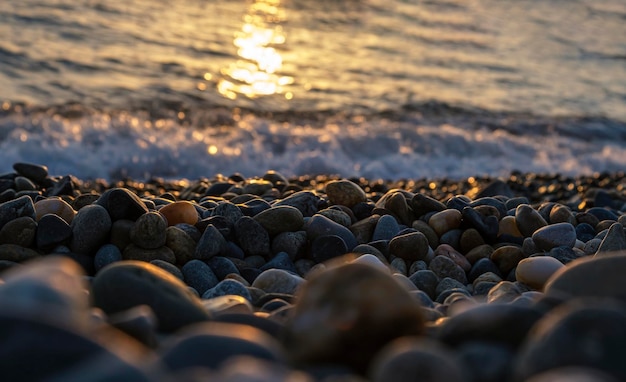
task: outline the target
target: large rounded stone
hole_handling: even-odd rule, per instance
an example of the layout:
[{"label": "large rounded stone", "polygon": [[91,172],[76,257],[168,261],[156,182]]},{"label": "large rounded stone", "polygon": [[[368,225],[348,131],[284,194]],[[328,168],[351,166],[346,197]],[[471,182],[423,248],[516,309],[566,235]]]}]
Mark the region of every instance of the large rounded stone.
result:
[{"label": "large rounded stone", "polygon": [[539,229],[547,225],[547,223],[538,211],[534,210],[530,205],[525,204],[521,204],[516,208],[515,217],[515,221],[517,227],[524,237],[531,237],[534,232]]},{"label": "large rounded stone", "polygon": [[105,191],[95,203],[105,208],[109,214],[112,221],[116,221],[121,219],[125,219],[134,221],[144,214],[148,212],[148,209],[140,198],[129,190],[122,188],[114,188]]},{"label": "large rounded stone", "polygon": [[453,260],[448,257],[444,256],[437,256],[429,263],[429,269],[437,275],[441,279],[449,277],[458,281],[465,285],[468,283],[467,277],[465,273],[461,267],[456,264]]},{"label": "large rounded stone", "polygon": [[367,201],[367,196],[361,187],[354,183],[348,180],[339,180],[335,181],[332,181],[326,184],[325,190],[329,200],[333,204],[343,205],[351,208],[358,203]]},{"label": "large rounded stone", "polygon": [[614,298],[626,303],[626,279],[624,276],[624,269],[626,269],[626,251],[622,251],[614,254],[600,257],[585,257],[571,262],[553,275],[546,283],[544,290],[545,295],[563,298],[586,297],[609,298]]},{"label": "large rounded stone", "polygon": [[43,165],[36,164],[23,162],[13,163],[13,169],[19,174],[31,180],[36,183],[40,184],[45,181],[48,175],[48,170],[47,166]]},{"label": "large rounded stone", "polygon": [[544,371],[567,366],[588,367],[602,371],[621,381],[626,380],[626,363],[624,363],[624,344],[626,344],[626,311],[623,306],[589,301],[581,301],[562,306],[537,323],[529,335],[524,347],[520,352],[516,368],[517,380],[525,380],[534,375]]},{"label": "large rounded stone", "polygon": [[557,223],[555,224],[547,225],[535,231],[532,235],[532,239],[539,250],[548,251],[555,247],[562,246],[573,247],[576,242],[576,231],[573,225],[569,223]]},{"label": "large rounded stone", "polygon": [[178,227],[174,226],[169,226],[166,230],[166,246],[171,249],[175,256],[177,264],[183,265],[192,260],[196,249],[196,242],[184,231]]},{"label": "large rounded stone", "polygon": [[20,217],[5,224],[0,230],[0,243],[5,244],[13,244],[28,248],[34,244],[37,230],[37,223],[30,217]]},{"label": "large rounded stone", "polygon": [[320,200],[318,196],[313,193],[309,191],[299,191],[279,201],[274,204],[274,207],[283,206],[289,206],[297,208],[301,212],[303,216],[311,216],[318,212],[318,205]]},{"label": "large rounded stone", "polygon": [[36,220],[36,216],[33,202],[31,198],[25,195],[15,199],[0,204],[0,229],[8,222],[20,217],[29,217]]},{"label": "large rounded stone", "polygon": [[361,373],[365,372],[375,354],[386,344],[397,337],[419,335],[423,329],[423,318],[419,304],[414,301],[408,291],[398,284],[388,272],[383,272],[369,265],[351,263],[321,271],[310,279],[299,295],[299,299],[288,324],[285,346],[293,362],[300,366],[328,363],[341,364]]},{"label": "large rounded stone", "polygon": [[109,214],[106,209],[99,205],[94,204],[83,207],[76,215],[71,224],[72,232],[72,237],[70,243],[70,248],[75,252],[88,255],[95,254],[98,248],[104,244],[108,239],[112,224]]},{"label": "large rounded stone", "polygon": [[169,273],[162,269],[149,263],[134,261],[120,261],[104,268],[93,278],[92,291],[95,306],[101,308],[108,314],[114,314],[141,305],[148,305],[154,312],[158,320],[159,331],[171,332],[193,323],[209,320],[210,315],[203,307],[199,299],[189,292],[186,285]]},{"label": "large rounded stone", "polygon": [[166,233],[167,223],[159,213],[155,212],[148,212],[139,217],[130,231],[130,238],[133,243],[139,247],[146,249],[155,249],[165,245],[166,241]]},{"label": "large rounded stone", "polygon": [[224,252],[226,248],[226,240],[217,228],[210,223],[205,229],[196,247],[194,258],[201,260],[207,260]]},{"label": "large rounded stone", "polygon": [[436,337],[444,343],[451,346],[457,346],[461,344],[478,341],[491,342],[508,345],[513,348],[519,347],[525,339],[528,332],[542,316],[540,312],[532,308],[517,306],[509,304],[480,304],[448,318],[439,329]]},{"label": "large rounded stone", "polygon": [[286,206],[275,206],[260,212],[254,216],[254,220],[257,221],[272,237],[283,232],[292,232],[300,230],[304,223],[303,213],[295,207],[284,205]]},{"label": "large rounded stone", "polygon": [[195,207],[191,202],[185,201],[178,201],[173,203],[168,204],[162,207],[159,211],[165,218],[169,226],[173,226],[177,224],[184,224],[195,225],[198,221],[198,213]]},{"label": "large rounded stone", "polygon": [[277,293],[294,294],[301,285],[305,283],[305,280],[301,278],[301,277],[281,269],[268,269],[259,274],[254,281],[251,286],[262,290],[268,293]]},{"label": "large rounded stone", "polygon": [[358,244],[355,237],[349,229],[321,215],[317,214],[310,218],[304,228],[310,241],[314,240],[318,237],[322,236],[333,235],[340,237],[346,245],[349,252]]},{"label": "large rounded stone", "polygon": [[605,236],[597,250],[596,255],[600,256],[617,251],[622,251],[626,250],[626,233],[622,224],[618,223],[613,223],[609,228]]},{"label": "large rounded stone", "polygon": [[36,216],[36,220],[39,221],[44,215],[49,214],[53,214],[58,216],[64,220],[69,224],[71,223],[76,213],[72,207],[68,203],[63,200],[59,198],[49,198],[37,201],[34,205]]},{"label": "large rounded stone", "polygon": [[420,232],[412,232],[406,234],[394,237],[389,243],[389,249],[390,253],[396,256],[409,261],[422,260],[426,258],[429,252],[430,247],[429,246],[428,240],[425,235]]},{"label": "large rounded stone", "polygon": [[436,213],[429,218],[428,222],[429,226],[440,236],[449,231],[455,229],[459,227],[461,223],[462,216],[461,212],[455,209],[448,209]]},{"label": "large rounded stone", "polygon": [[35,239],[35,243],[38,249],[49,250],[55,246],[64,243],[68,241],[72,234],[72,230],[69,224],[65,220],[58,216],[53,214],[47,214],[40,219],[37,225]]},{"label": "large rounded stone", "polygon": [[551,276],[564,266],[561,262],[554,258],[549,256],[537,256],[535,257],[527,258],[520,261],[515,272],[516,280],[525,284],[536,290],[542,290],[545,284]]},{"label": "large rounded stone", "polygon": [[284,362],[285,356],[279,343],[269,335],[261,330],[248,325],[212,322],[193,325],[180,332],[178,336],[174,337],[164,344],[161,352],[161,359],[170,370],[178,370],[200,368],[218,369],[226,361],[235,357],[248,356],[273,362],[277,365]]},{"label": "large rounded stone", "polygon": [[436,342],[422,339],[418,340],[406,338],[402,338],[393,341],[382,350],[375,358],[370,369],[370,379],[375,382],[408,382],[412,381],[429,382],[465,381],[464,372],[454,359],[454,353]]},{"label": "large rounded stone", "polygon": [[372,234],[371,239],[373,241],[386,240],[390,240],[399,233],[400,229],[399,225],[397,221],[393,216],[389,215],[383,215],[377,220],[376,225]]},{"label": "large rounded stone", "polygon": [[247,216],[243,216],[234,224],[235,237],[240,247],[248,257],[257,255],[262,256],[267,256],[270,252],[270,238],[268,233],[262,225],[252,218]]}]

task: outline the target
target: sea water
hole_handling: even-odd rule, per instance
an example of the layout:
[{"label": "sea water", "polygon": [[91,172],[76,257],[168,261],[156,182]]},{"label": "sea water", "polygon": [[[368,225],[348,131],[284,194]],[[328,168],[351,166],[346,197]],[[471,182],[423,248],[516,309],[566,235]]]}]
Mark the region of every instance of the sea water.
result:
[{"label": "sea water", "polygon": [[190,0],[175,2],[160,0],[5,0],[0,3],[0,171],[11,171],[11,163],[23,161],[47,164],[52,174],[73,174],[82,178],[194,178],[239,172],[246,176],[259,176],[271,168],[287,175],[326,174],[390,179],[431,177],[506,176],[513,170],[574,175],[626,170],[626,4],[621,0]]}]

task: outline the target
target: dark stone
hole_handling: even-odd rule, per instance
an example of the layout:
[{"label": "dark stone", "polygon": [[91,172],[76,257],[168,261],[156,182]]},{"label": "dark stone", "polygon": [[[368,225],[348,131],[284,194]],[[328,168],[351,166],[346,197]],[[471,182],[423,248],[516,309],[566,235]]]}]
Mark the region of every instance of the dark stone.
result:
[{"label": "dark stone", "polygon": [[216,182],[212,184],[211,184],[205,193],[205,196],[220,196],[228,191],[233,185],[233,183],[229,182]]},{"label": "dark stone", "polygon": [[626,233],[622,224],[618,223],[613,223],[608,230],[597,251],[595,256],[603,256],[607,253],[626,250]]},{"label": "dark stone", "polygon": [[148,212],[138,217],[130,232],[130,238],[133,243],[138,246],[145,249],[155,249],[164,246],[166,243],[166,237],[167,221],[157,212]]},{"label": "dark stone", "polygon": [[358,244],[352,232],[347,228],[321,215],[312,216],[305,225],[305,230],[310,241],[314,241],[317,237],[329,235],[335,235],[341,238],[346,245],[348,251],[350,251]]},{"label": "dark stone", "polygon": [[216,370],[226,361],[237,356],[249,356],[259,359],[283,364],[285,356],[279,343],[265,332],[249,325],[231,324],[212,322],[195,325],[184,331],[164,345],[160,353],[161,359],[170,370],[179,370],[202,367]]},{"label": "dark stone", "polygon": [[158,248],[152,249],[145,249],[137,246],[133,244],[130,244],[123,250],[122,255],[124,260],[135,260],[139,261],[150,262],[154,260],[162,260],[172,264],[176,264],[176,258],[173,252],[170,248],[163,246]]},{"label": "dark stone", "polygon": [[46,196],[52,196],[73,195],[76,188],[76,184],[79,183],[77,179],[70,175],[65,175],[61,179],[55,180],[51,187],[46,188]]},{"label": "dark stone", "polygon": [[470,309],[449,317],[441,326],[437,334],[437,338],[444,343],[454,347],[474,341],[488,342],[505,345],[515,349],[521,345],[531,328],[543,316],[540,312],[532,308],[518,306],[507,304],[479,304]]},{"label": "dark stone", "polygon": [[252,218],[247,216],[244,216],[235,222],[234,229],[236,239],[240,247],[247,256],[255,256],[253,255],[266,256],[270,254],[270,238],[268,233],[261,224],[260,224]]},{"label": "dark stone", "polygon": [[589,224],[587,223],[580,223],[575,227],[577,239],[581,241],[586,243],[588,241],[594,238],[596,234],[595,228]]},{"label": "dark stone", "polygon": [[443,278],[448,277],[455,279],[465,285],[468,281],[465,273],[461,267],[456,264],[453,260],[448,257],[444,256],[437,256],[429,263],[429,269],[435,273],[439,278]]},{"label": "dark stone", "polygon": [[600,221],[607,220],[611,220],[616,221],[618,220],[619,216],[610,210],[605,208],[599,207],[594,207],[587,210],[586,213],[593,215]]},{"label": "dark stone", "polygon": [[116,314],[108,318],[108,323],[114,327],[122,331],[150,348],[156,348],[158,344],[156,329],[156,318],[153,311],[147,305],[141,305],[133,308]]},{"label": "dark stone", "polygon": [[473,265],[468,275],[468,281],[472,282],[481,275],[487,272],[491,272],[495,273],[498,277],[503,277],[501,272],[499,268],[493,261],[488,258],[481,258]]},{"label": "dark stone", "polygon": [[207,260],[224,252],[226,245],[226,240],[214,225],[208,225],[204,231],[196,247],[196,250],[193,257],[200,260]]},{"label": "dark stone", "polygon": [[510,381],[513,373],[513,363],[515,355],[508,346],[485,342],[469,342],[456,349],[457,360],[461,363],[463,370],[466,372],[465,377],[467,382],[495,382]]},{"label": "dark stone", "polygon": [[266,200],[256,198],[248,201],[238,206],[244,215],[252,217],[256,216],[259,213],[272,207]]},{"label": "dark stone", "polygon": [[315,262],[319,263],[338,257],[347,253],[348,251],[347,247],[344,241],[341,237],[334,235],[323,235],[315,238],[312,243],[310,253],[311,253],[311,257]]},{"label": "dark stone", "polygon": [[431,212],[438,212],[442,211],[446,209],[446,205],[439,201],[427,195],[423,194],[415,194],[411,200],[411,204],[414,213],[416,217],[420,217],[425,214]]},{"label": "dark stone", "polygon": [[95,203],[105,208],[109,214],[112,221],[116,221],[122,219],[130,220],[134,221],[144,214],[148,212],[148,210],[145,205],[139,197],[129,190],[124,188],[115,188],[105,191]]},{"label": "dark stone", "polygon": [[175,256],[177,264],[183,265],[192,260],[196,249],[196,242],[184,231],[178,227],[174,226],[168,226],[165,232],[166,241],[165,245],[172,250]]},{"label": "dark stone", "polygon": [[259,268],[262,271],[273,268],[285,270],[297,274],[297,269],[294,264],[290,257],[287,253],[283,252],[279,252],[273,257],[269,261]]},{"label": "dark stone", "polygon": [[31,249],[22,247],[18,245],[12,244],[0,244],[0,260],[4,260],[19,263],[34,259],[40,256],[39,253]]},{"label": "dark stone", "polygon": [[185,283],[194,288],[201,296],[208,290],[214,287],[218,284],[219,280],[218,278],[209,266],[200,260],[191,260],[184,265],[181,270]]},{"label": "dark stone", "polygon": [[154,265],[168,272],[173,275],[177,278],[182,281],[185,281],[182,271],[175,265],[169,262],[163,260],[157,259],[150,261],[150,264]]},{"label": "dark stone", "polygon": [[430,298],[434,300],[436,296],[436,288],[439,282],[439,278],[433,271],[429,270],[420,270],[409,276],[409,280],[414,283],[417,288],[422,291],[426,293]]},{"label": "dark stone", "polygon": [[391,215],[382,215],[378,220],[375,227],[374,231],[372,235],[372,241],[386,240],[388,241],[398,234],[400,230],[397,220]]},{"label": "dark stone", "polygon": [[35,220],[36,216],[33,202],[31,198],[27,196],[23,196],[16,199],[11,200],[0,204],[0,229],[7,223],[20,217],[29,217]]},{"label": "dark stone", "polygon": [[217,316],[214,320],[216,322],[245,325],[258,329],[278,340],[282,339],[284,328],[284,326],[275,321],[254,315],[241,313],[225,313]]},{"label": "dark stone", "polygon": [[72,234],[72,230],[69,224],[65,220],[58,216],[53,214],[46,214],[40,219],[38,223],[35,237],[35,241],[37,248],[47,251],[60,244],[66,243],[70,238]]},{"label": "dark stone", "polygon": [[626,340],[626,311],[622,305],[589,301],[581,301],[571,303],[555,311],[544,319],[537,323],[519,354],[516,370],[517,380],[525,380],[534,375],[544,371],[566,366],[589,367],[606,373],[621,381],[626,380],[626,365],[623,361],[623,351]]},{"label": "dark stone", "polygon": [[245,298],[249,301],[253,300],[250,293],[247,289],[241,282],[231,279],[224,279],[218,283],[212,288],[205,291],[202,295],[202,299],[210,299],[216,297],[228,295],[236,295],[241,296]]},{"label": "dark stone", "polygon": [[70,243],[70,247],[75,253],[93,254],[107,241],[111,229],[112,223],[108,213],[102,206],[93,204],[85,207],[78,211],[71,223],[72,233],[72,237]]},{"label": "dark stone", "polygon": [[301,212],[303,216],[307,217],[312,216],[318,211],[319,197],[313,193],[309,191],[300,191],[290,195],[274,204],[274,206],[291,206],[297,208]]},{"label": "dark stone", "polygon": [[478,231],[486,242],[495,242],[499,228],[499,222],[497,217],[493,215],[484,216],[471,207],[465,207],[462,212],[463,221],[470,225]]},{"label": "dark stone", "polygon": [[273,253],[286,252],[293,261],[301,257],[305,251],[307,243],[307,235],[305,231],[299,231],[295,232],[283,232],[275,236],[273,240],[272,239],[271,249]]},{"label": "dark stone", "polygon": [[20,162],[13,164],[13,169],[19,174],[31,180],[36,183],[40,184],[44,182],[48,175],[48,170],[47,166],[29,163]]},{"label": "dark stone", "polygon": [[465,381],[465,372],[457,363],[454,358],[454,354],[448,349],[432,340],[403,338],[393,341],[382,349],[373,362],[370,373],[370,379],[374,382],[405,381],[436,382]]},{"label": "dark stone", "polygon": [[561,263],[566,264],[580,257],[571,247],[563,246],[559,246],[561,247],[556,247],[550,250],[546,255],[555,258],[561,262]]},{"label": "dark stone", "polygon": [[454,196],[447,201],[446,206],[447,209],[455,209],[461,212],[464,208],[469,206],[470,202],[468,202],[466,198],[458,196]]},{"label": "dark stone", "polygon": [[130,235],[131,230],[134,225],[134,221],[128,220],[123,220],[114,221],[111,228],[110,237],[110,243],[115,245],[121,250],[122,250],[131,244]]},{"label": "dark stone", "polygon": [[169,273],[149,263],[133,261],[120,261],[102,269],[93,280],[92,287],[92,293],[94,305],[102,309],[108,314],[114,314],[141,305],[147,305],[151,307],[157,317],[159,330],[166,332],[175,331],[187,325],[208,320],[210,316],[198,299],[189,293],[185,284]]},{"label": "dark stone", "polygon": [[255,214],[254,220],[258,222],[269,234],[270,236],[274,236],[280,233],[297,231],[301,230],[304,223],[304,220],[302,212],[296,208],[291,206],[276,206],[276,205],[271,208],[263,211],[256,215]]},{"label": "dark stone", "polygon": [[94,264],[96,272],[108,265],[118,261],[122,261],[122,255],[118,247],[114,245],[110,244],[106,244],[98,249],[94,258]]},{"label": "dark stone", "polygon": [[15,219],[5,224],[0,230],[0,244],[15,244],[24,247],[31,247],[35,243],[35,239],[37,228],[37,223],[30,217],[23,216]]},{"label": "dark stone", "polygon": [[478,198],[498,196],[504,196],[511,199],[514,195],[513,191],[509,185],[505,182],[499,179],[496,179],[487,185],[481,188],[475,197]]},{"label": "dark stone", "polygon": [[228,258],[220,256],[217,256],[205,261],[219,280],[225,279],[228,274],[240,274],[239,270],[235,264]]},{"label": "dark stone", "polygon": [[470,293],[467,289],[463,287],[464,288],[455,288],[444,290],[436,296],[435,301],[440,304],[449,305],[450,301],[449,300],[451,297],[456,298],[460,295],[463,299],[471,297]]},{"label": "dark stone", "polygon": [[424,260],[427,256],[430,248],[427,237],[422,232],[412,232],[406,234],[393,237],[389,243],[389,252],[396,256],[409,261]]}]

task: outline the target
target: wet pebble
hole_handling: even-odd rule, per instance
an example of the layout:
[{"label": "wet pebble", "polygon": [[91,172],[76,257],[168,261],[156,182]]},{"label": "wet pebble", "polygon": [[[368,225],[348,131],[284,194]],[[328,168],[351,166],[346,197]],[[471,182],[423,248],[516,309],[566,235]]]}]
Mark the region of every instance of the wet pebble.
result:
[{"label": "wet pebble", "polygon": [[348,180],[339,180],[326,183],[325,191],[331,204],[337,204],[346,206],[350,208],[359,203],[367,201],[367,196],[360,186]]},{"label": "wet pebble", "polygon": [[[573,247],[576,241],[576,232],[574,226],[569,223],[557,223],[545,226],[535,231],[532,235],[532,239],[539,250],[548,251],[555,247],[562,246]],[[626,237],[625,242],[626,244]]]}]

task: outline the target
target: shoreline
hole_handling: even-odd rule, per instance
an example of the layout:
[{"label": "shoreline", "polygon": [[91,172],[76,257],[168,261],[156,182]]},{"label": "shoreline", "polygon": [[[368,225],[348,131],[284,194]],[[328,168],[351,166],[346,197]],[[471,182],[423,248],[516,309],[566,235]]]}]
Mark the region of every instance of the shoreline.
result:
[{"label": "shoreline", "polygon": [[[626,297],[622,271],[626,265],[626,174],[606,173],[575,177],[514,172],[508,178],[426,179],[389,181],[319,176],[287,178],[272,170],[255,179],[236,174],[196,180],[84,181],[71,176],[50,176],[45,166],[16,162],[13,173],[0,176],[0,320],[12,339],[0,344],[0,368],[9,380],[51,379],[88,381],[103,378],[144,381],[190,380],[254,381],[403,381],[428,376],[433,381],[529,381],[566,380],[574,375],[609,382],[626,378],[619,350],[626,341]],[[26,368],[23,359],[40,367]]]}]

